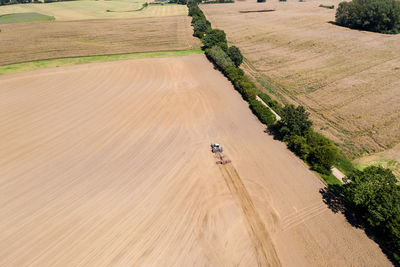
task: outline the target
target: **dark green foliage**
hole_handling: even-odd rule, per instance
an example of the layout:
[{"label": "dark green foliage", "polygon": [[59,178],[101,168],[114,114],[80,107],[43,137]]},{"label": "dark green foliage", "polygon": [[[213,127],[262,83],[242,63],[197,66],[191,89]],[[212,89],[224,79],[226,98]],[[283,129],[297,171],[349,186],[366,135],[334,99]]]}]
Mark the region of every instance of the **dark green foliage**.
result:
[{"label": "dark green foliage", "polygon": [[286,136],[285,141],[289,149],[294,152],[297,156],[304,160],[306,160],[310,152],[310,147],[307,143],[307,142],[306,138],[301,136],[295,135],[290,135]]},{"label": "dark green foliage", "polygon": [[248,77],[244,76],[245,77],[242,77],[238,84],[238,91],[244,94],[245,91],[250,91],[248,90],[256,89],[255,85],[254,85]]},{"label": "dark green foliage", "polygon": [[[331,172],[331,168],[336,159],[338,154],[338,150],[330,140],[324,137],[323,138],[328,142],[324,143],[314,145],[314,146],[309,143],[310,151],[306,161],[309,163],[313,170],[323,174],[328,174]],[[311,140],[307,140],[308,142]]]},{"label": "dark green foliage", "polygon": [[250,107],[253,112],[258,118],[261,122],[268,126],[270,126],[274,124],[276,120],[275,115],[271,112],[269,108],[268,108],[259,101],[255,99],[250,99],[249,102]]},{"label": "dark green foliage", "polygon": [[316,132],[309,128],[305,136],[295,135],[290,133],[285,136],[284,140],[290,150],[291,150],[297,155],[308,163],[312,169],[322,174],[328,175],[330,174],[332,165],[334,164],[336,160],[338,155],[338,151],[336,147],[331,140]]},{"label": "dark green foliage", "polygon": [[188,5],[189,11],[188,15],[193,17],[194,16],[204,16],[203,12],[201,10],[198,6],[197,4],[192,2]]},{"label": "dark green foliage", "polygon": [[205,49],[210,48],[212,48],[214,46],[219,46],[223,51],[227,51],[228,47],[226,37],[225,31],[217,29],[213,29],[209,31],[208,31],[202,39],[202,43],[203,43]]},{"label": "dark green foliage", "polygon": [[169,3],[174,3],[184,5],[185,5],[189,2],[186,0],[169,0]]},{"label": "dark green foliage", "polygon": [[[227,68],[226,73],[226,74],[230,81],[235,84],[235,83],[240,81],[244,75],[244,73],[242,69],[235,67],[234,67]],[[237,87],[236,85],[235,87]]]},{"label": "dark green foliage", "polygon": [[361,171],[355,171],[346,178],[351,181],[344,186],[344,192],[346,201],[364,218],[368,225],[372,228],[386,248],[392,255],[397,262],[400,262],[400,190],[395,177],[390,170],[375,166],[371,166]]},{"label": "dark green foliage", "polygon": [[364,30],[383,33],[400,33],[400,1],[396,0],[354,0],[350,2],[342,2],[340,3],[336,12],[336,23],[343,26],[351,28]]},{"label": "dark green foliage", "polygon": [[266,0],[257,0],[258,3],[266,2]]},{"label": "dark green foliage", "polygon": [[194,33],[193,35],[197,37],[202,38],[203,37],[205,32],[206,32],[210,29],[209,26],[205,20],[197,19],[198,20],[194,20],[193,24],[192,24],[194,28]]},{"label": "dark green foliage", "polygon": [[356,171],[349,175],[348,178],[351,182],[346,185],[346,192],[347,200],[356,206],[363,214],[365,218],[372,227],[379,226],[400,213],[400,191],[398,186],[396,185],[397,179],[390,170],[375,166],[371,166],[362,171]]},{"label": "dark green foliage", "polygon": [[280,122],[281,126],[280,133],[284,136],[288,134],[294,135],[305,136],[308,132],[312,124],[312,123],[308,118],[309,114],[302,105],[296,108],[292,105],[286,105],[282,110],[282,115],[281,113],[282,118]]},{"label": "dark green foliage", "polygon": [[228,48],[227,54],[231,59],[234,63],[236,67],[239,67],[243,61],[243,57],[239,48],[235,46],[232,46]]},{"label": "dark green foliage", "polygon": [[254,100],[260,103],[261,104],[260,102],[256,100],[256,97],[258,93],[258,90],[254,87],[250,87],[248,88],[243,88],[242,91],[243,89],[243,94],[244,98],[248,101],[250,101]]},{"label": "dark green foliage", "polygon": [[209,21],[207,21],[207,20],[203,13],[200,9],[196,4],[190,4],[189,7],[189,15],[192,16],[192,22],[191,22],[194,29],[194,36],[201,38],[203,37],[205,33],[211,30],[211,25]]}]

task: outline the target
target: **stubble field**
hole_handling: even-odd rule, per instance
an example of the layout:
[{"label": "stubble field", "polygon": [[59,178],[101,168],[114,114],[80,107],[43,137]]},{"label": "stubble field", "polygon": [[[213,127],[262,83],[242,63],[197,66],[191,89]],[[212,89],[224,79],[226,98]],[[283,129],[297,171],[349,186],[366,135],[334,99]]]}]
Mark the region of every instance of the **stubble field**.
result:
[{"label": "stubble field", "polygon": [[[142,59],[66,67],[2,76],[0,82],[0,143],[0,266],[131,266],[340,266],[391,266],[375,242],[366,236],[363,230],[352,227],[341,213],[334,213],[323,201],[320,191],[324,187],[318,177],[307,168],[303,162],[286,149],[285,145],[269,136],[230,83],[200,54],[186,57]],[[233,164],[217,166],[209,146],[214,140],[221,143]]]},{"label": "stubble field", "polygon": [[[316,129],[336,141],[349,154],[358,155],[364,152],[375,152],[389,148],[400,141],[400,35],[388,35],[352,30],[334,25],[329,21],[334,21],[335,10],[318,7],[321,3],[327,5],[334,4],[336,8],[340,1],[308,1],[304,2],[292,1],[285,2],[267,1],[268,3],[259,4],[248,1],[238,1],[234,4],[202,5],[201,8],[214,27],[225,30],[230,42],[240,47],[248,60],[247,69],[260,83],[266,86],[272,82],[275,86],[269,89],[279,98],[286,102],[304,105],[311,113]],[[254,13],[240,13],[240,11],[257,10],[274,9],[274,12]]]},{"label": "stubble field", "polygon": [[190,25],[190,19],[186,16],[172,16],[170,17],[103,20],[65,21],[5,24],[1,26],[0,39],[0,65],[37,60],[55,58],[114,54],[138,52],[180,50],[199,48],[201,43],[192,36],[192,29]]},{"label": "stubble field", "polygon": [[132,1],[126,0],[79,0],[77,1],[69,1],[40,4],[20,4],[4,6],[0,6],[0,15],[14,13],[26,13],[35,12],[53,17],[58,21],[86,20],[93,19],[105,19],[128,18],[157,17],[168,16],[187,15],[187,10],[186,6],[173,4],[163,5],[151,5],[141,10],[142,6],[146,1],[142,0],[136,0]]}]

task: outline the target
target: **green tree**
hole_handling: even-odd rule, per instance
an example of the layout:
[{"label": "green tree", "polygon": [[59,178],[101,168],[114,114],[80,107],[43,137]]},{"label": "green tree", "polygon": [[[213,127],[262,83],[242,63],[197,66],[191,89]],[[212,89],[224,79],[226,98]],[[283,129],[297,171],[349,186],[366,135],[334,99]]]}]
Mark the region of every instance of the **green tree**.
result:
[{"label": "green tree", "polygon": [[236,84],[243,78],[244,74],[243,70],[239,68],[235,67],[229,67],[231,68],[227,68],[226,73],[229,79],[234,83],[236,89]]},{"label": "green tree", "polygon": [[400,214],[400,192],[396,177],[392,174],[391,170],[376,166],[371,166],[361,171],[355,171],[346,178],[349,182],[346,186],[346,199],[354,205],[361,211],[363,216],[372,227],[376,227],[384,224]]},{"label": "green tree", "polygon": [[335,18],[337,24],[351,28],[384,33],[400,33],[400,1],[396,0],[354,0],[350,2],[341,2],[338,7]]},{"label": "green tree", "polygon": [[197,37],[201,38],[203,37],[205,32],[209,29],[209,26],[208,26],[206,21],[201,19],[197,19],[199,20],[195,20],[193,24],[194,29],[194,33],[193,35]]},{"label": "green tree", "polygon": [[232,67],[234,67],[234,63],[231,60],[226,54],[220,46],[214,45],[211,49],[207,49],[206,51],[206,55],[225,73],[226,71]]},{"label": "green tree", "polygon": [[319,145],[314,147],[311,147],[311,150],[307,158],[307,160],[311,166],[312,169],[320,173],[324,174],[328,174],[331,172],[331,168],[337,157],[338,153],[337,148],[332,144],[327,144],[323,145]]},{"label": "green tree", "polygon": [[204,48],[211,48],[214,46],[219,46],[223,51],[227,51],[228,47],[226,37],[225,31],[217,29],[213,29],[209,31],[208,31],[202,39],[202,42],[204,46]]},{"label": "green tree", "polygon": [[307,145],[306,138],[301,136],[295,135],[289,135],[285,140],[286,143],[289,149],[295,153],[295,154],[301,158],[301,159],[306,160],[310,151],[310,147],[308,144]]},{"label": "green tree", "polygon": [[259,101],[254,98],[255,99],[251,98],[248,101],[251,109],[261,122],[268,126],[270,126],[274,124],[276,120],[276,119],[275,115],[271,112],[269,108],[268,108]]},{"label": "green tree", "polygon": [[309,114],[302,105],[296,108],[292,105],[286,105],[282,110],[282,114],[280,124],[280,131],[283,136],[288,134],[301,136],[305,136],[308,132],[311,126],[312,126],[312,122],[307,118],[309,118]]},{"label": "green tree", "polygon": [[188,15],[193,17],[196,16],[204,16],[203,12],[201,10],[197,5],[196,3],[192,2],[189,5],[188,3],[189,10]]},{"label": "green tree", "polygon": [[234,46],[230,46],[232,47],[229,47],[227,53],[228,55],[234,63],[236,67],[239,67],[243,60],[243,56],[242,56],[241,52],[238,47]]},{"label": "green tree", "polygon": [[258,91],[255,87],[251,87],[247,88],[243,90],[243,94],[245,98],[247,101],[254,100],[260,103],[261,104],[260,102],[256,100],[256,98]]}]

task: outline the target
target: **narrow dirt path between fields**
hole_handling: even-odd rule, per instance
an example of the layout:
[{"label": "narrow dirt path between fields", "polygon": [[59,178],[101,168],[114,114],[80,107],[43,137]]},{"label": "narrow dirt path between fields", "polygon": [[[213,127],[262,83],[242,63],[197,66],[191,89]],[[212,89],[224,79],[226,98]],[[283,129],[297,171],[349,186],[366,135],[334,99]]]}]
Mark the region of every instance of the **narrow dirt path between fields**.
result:
[{"label": "narrow dirt path between fields", "polygon": [[257,256],[257,261],[259,266],[281,266],[281,264],[270,236],[264,224],[253,203],[252,199],[236,170],[231,163],[226,165],[220,165],[220,169],[231,193],[241,207],[244,216],[249,228],[248,229],[250,236],[254,244]]},{"label": "narrow dirt path between fields", "polygon": [[281,117],[270,107],[269,106],[269,105],[264,102],[259,96],[256,96],[256,99],[259,101],[265,106],[269,109],[270,109],[270,110],[275,116],[277,121],[281,120]]},{"label": "narrow dirt path between fields", "polygon": [[331,169],[334,176],[343,184],[344,184],[344,183],[343,179],[346,175],[340,171],[340,170],[335,167],[332,167]]}]

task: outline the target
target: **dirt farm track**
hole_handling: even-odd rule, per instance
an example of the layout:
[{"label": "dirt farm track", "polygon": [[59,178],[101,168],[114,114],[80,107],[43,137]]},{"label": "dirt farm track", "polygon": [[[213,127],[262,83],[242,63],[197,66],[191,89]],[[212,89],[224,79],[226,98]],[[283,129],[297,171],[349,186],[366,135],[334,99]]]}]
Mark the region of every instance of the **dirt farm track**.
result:
[{"label": "dirt farm track", "polygon": [[[369,239],[363,231],[350,225],[342,214],[332,212],[324,202],[319,191],[323,186],[319,179],[281,143],[269,136],[227,80],[200,54],[186,57],[142,59],[49,69],[0,77],[0,183],[0,266],[280,266],[391,266],[389,262],[376,243]],[[214,140],[222,143],[233,164],[222,166],[216,165],[209,146]]]}]

